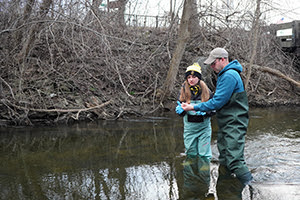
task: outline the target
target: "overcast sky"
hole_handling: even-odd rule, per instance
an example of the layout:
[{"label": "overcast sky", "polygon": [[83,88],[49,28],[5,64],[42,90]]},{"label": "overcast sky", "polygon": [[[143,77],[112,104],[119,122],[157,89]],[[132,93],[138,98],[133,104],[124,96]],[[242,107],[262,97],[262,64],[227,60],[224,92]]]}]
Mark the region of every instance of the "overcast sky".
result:
[{"label": "overcast sky", "polygon": [[275,23],[282,18],[284,18],[284,21],[289,22],[287,21],[300,20],[300,0],[276,0],[273,4],[274,7],[278,8],[278,11],[273,11],[273,12],[269,14],[269,18],[271,22],[271,23]]},{"label": "overcast sky", "polygon": [[[287,22],[295,20],[300,20],[300,0],[262,0],[262,2],[267,2],[269,7],[272,6],[272,12],[268,12],[266,15],[266,19],[267,23],[277,23],[280,19],[284,18],[283,22]],[[131,0],[130,11],[132,13],[146,15],[152,15],[156,16],[157,15],[161,16],[170,11],[170,0]],[[233,0],[235,7],[240,1],[247,2],[252,2],[255,0]],[[173,0],[177,5],[177,9],[182,4],[183,0]],[[226,2],[231,1],[229,0],[216,0],[212,2],[217,2],[221,5],[222,2]],[[209,0],[201,0],[201,2],[209,2]]]}]

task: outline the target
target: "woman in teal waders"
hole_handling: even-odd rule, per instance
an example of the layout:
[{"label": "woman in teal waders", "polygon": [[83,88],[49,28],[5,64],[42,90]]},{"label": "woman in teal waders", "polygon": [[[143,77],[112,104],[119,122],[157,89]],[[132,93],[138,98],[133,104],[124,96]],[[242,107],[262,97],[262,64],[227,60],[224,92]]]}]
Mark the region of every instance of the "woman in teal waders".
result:
[{"label": "woman in teal waders", "polygon": [[208,101],[212,95],[212,94],[207,86],[201,78],[201,68],[198,63],[195,63],[186,69],[185,76],[185,80],[180,91],[179,101],[177,102],[176,113],[183,117],[184,127],[184,131],[183,135],[184,139],[184,144],[186,151],[186,158],[183,164],[184,167],[183,172],[184,182],[182,195],[180,195],[182,199],[201,199],[214,196],[209,192],[210,182],[210,160],[212,156],[211,145],[211,135],[212,131],[211,126],[211,117],[214,112],[184,111],[181,106],[181,103],[185,102],[194,105],[199,103]]},{"label": "woman in teal waders", "polygon": [[183,117],[184,125],[184,143],[187,156],[198,156],[205,157],[210,160],[212,156],[210,141],[211,143],[211,135],[212,131],[211,126],[211,116],[213,112],[189,111],[184,111],[181,106],[182,101],[192,105],[195,105],[199,103],[208,101],[212,95],[209,89],[203,80],[201,80],[201,68],[198,63],[195,63],[186,69],[185,76],[185,80],[181,88],[180,93],[179,101],[177,101],[176,113]]}]

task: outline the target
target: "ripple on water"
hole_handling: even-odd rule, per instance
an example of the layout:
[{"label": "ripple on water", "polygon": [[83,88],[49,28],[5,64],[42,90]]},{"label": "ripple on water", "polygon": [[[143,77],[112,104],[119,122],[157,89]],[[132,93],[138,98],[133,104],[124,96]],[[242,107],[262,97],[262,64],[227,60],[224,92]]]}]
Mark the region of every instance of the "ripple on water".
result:
[{"label": "ripple on water", "polygon": [[[300,183],[300,138],[292,136],[298,134],[297,132],[289,133],[286,132],[280,135],[275,135],[271,133],[265,133],[255,137],[248,140],[246,144],[245,155],[248,166],[252,171],[256,182],[273,183]],[[284,137],[288,135],[293,137]]]}]

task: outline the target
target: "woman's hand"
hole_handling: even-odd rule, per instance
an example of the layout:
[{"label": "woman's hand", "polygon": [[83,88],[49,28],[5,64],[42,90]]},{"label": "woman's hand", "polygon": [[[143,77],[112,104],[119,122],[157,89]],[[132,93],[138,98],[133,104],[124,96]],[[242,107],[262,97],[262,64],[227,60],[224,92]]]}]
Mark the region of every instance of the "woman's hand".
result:
[{"label": "woman's hand", "polygon": [[194,110],[194,106],[193,106],[190,104],[186,103],[182,103],[181,106],[185,111],[187,111]]}]

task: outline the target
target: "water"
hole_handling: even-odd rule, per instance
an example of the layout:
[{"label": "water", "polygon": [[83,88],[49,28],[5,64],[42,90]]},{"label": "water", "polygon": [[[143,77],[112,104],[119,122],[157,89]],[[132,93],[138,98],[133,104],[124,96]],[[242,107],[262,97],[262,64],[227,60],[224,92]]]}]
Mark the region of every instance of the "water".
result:
[{"label": "water", "polygon": [[[205,192],[194,188],[207,188],[207,174],[211,174],[210,186],[209,190],[214,194],[218,172],[216,137],[216,123],[213,119],[213,138],[212,142],[213,160],[208,166],[202,160],[192,161],[185,159],[182,135],[183,127],[181,118],[171,113],[161,118],[153,118],[122,121],[102,121],[90,123],[82,123],[70,126],[42,127],[0,128],[0,199],[129,199],[155,200],[160,199],[186,199],[185,197],[190,194],[203,196]],[[246,144],[245,155],[248,166],[252,172],[255,180],[253,184],[254,190],[254,199],[268,199],[273,200],[300,199],[300,112],[300,108],[277,108],[275,109],[251,109],[249,129],[246,138]],[[250,199],[249,192],[244,190],[242,199]]]}]

